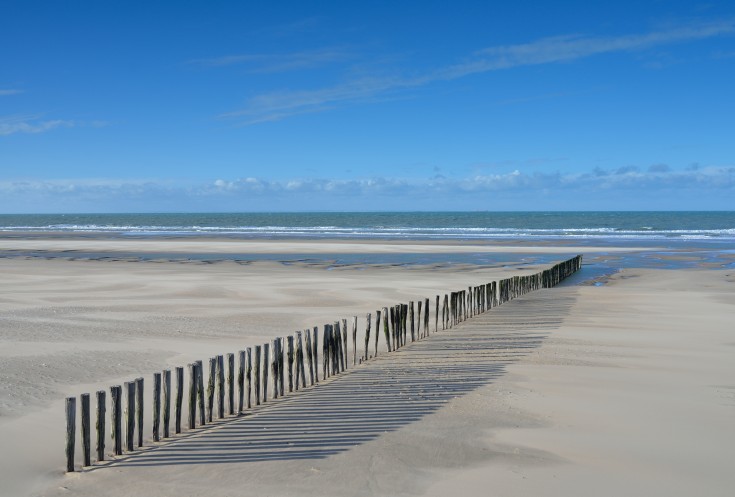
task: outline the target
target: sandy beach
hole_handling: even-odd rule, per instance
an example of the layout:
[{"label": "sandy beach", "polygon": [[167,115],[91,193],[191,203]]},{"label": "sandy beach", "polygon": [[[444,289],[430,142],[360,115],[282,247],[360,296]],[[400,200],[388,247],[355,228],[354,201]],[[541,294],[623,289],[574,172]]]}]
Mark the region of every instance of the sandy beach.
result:
[{"label": "sandy beach", "polygon": [[[3,240],[1,250],[106,251],[106,260],[26,257],[0,259],[3,284],[0,288],[0,437],[5,441],[0,463],[1,495],[441,495],[458,490],[467,495],[486,495],[489,487],[499,495],[727,495],[735,482],[726,465],[735,457],[735,392],[731,322],[735,300],[733,271],[625,269],[601,286],[567,286],[535,292],[394,354],[386,354],[327,383],[269,405],[253,415],[219,423],[110,464],[67,475],[63,474],[63,397],[101,389],[163,369],[258,344],[293,331],[357,315],[363,322],[367,311],[538,269],[531,265],[516,267],[363,265],[334,267],[320,263],[136,261],[116,260],[115,251],[185,252],[207,248],[214,252],[353,252],[391,251],[462,252],[455,244],[412,244],[284,242],[177,242],[115,241]],[[440,388],[447,394],[426,395]]]}]

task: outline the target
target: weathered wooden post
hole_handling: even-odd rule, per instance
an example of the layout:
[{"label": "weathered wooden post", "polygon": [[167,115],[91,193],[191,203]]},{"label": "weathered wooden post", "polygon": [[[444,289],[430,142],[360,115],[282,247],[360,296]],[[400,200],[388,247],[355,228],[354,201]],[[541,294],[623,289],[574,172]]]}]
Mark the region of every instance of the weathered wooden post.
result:
[{"label": "weathered wooden post", "polygon": [[266,404],[268,395],[267,393],[268,387],[269,363],[269,359],[270,347],[268,343],[264,343],[262,347],[263,347],[263,360],[262,364],[263,368],[262,373],[262,402]]},{"label": "weathered wooden post", "polygon": [[237,379],[238,387],[238,414],[242,413],[244,409],[244,386],[246,363],[246,354],[244,350],[240,350],[238,353],[238,375]]},{"label": "weathered wooden post", "polygon": [[124,383],[126,395],[126,407],[125,411],[126,421],[126,450],[130,452],[134,450],[134,440],[135,418],[135,381]]},{"label": "weathered wooden post", "polygon": [[228,402],[229,414],[231,415],[235,414],[235,362],[233,353],[227,353],[227,380],[228,398]]},{"label": "weathered wooden post", "polygon": [[160,421],[161,399],[161,373],[153,373],[153,416],[152,429],[153,441],[156,442],[160,441]]},{"label": "weathered wooden post", "polygon": [[217,357],[211,357],[209,360],[209,373],[207,385],[207,422],[212,422],[214,417],[214,401],[216,386],[217,364]]},{"label": "weathered wooden post", "polygon": [[294,340],[292,335],[287,336],[287,360],[288,382],[288,391],[292,392],[294,388],[293,379],[294,348]]},{"label": "weathered wooden post", "polygon": [[198,360],[194,362],[196,366],[197,388],[197,401],[199,413],[199,422],[201,426],[204,426],[206,421],[205,400],[204,380],[203,365],[203,361]]},{"label": "weathered wooden post", "polygon": [[397,350],[396,329],[396,306],[391,306],[389,310],[390,324],[391,329],[390,334],[390,342],[391,340],[393,350]]},{"label": "weathered wooden post", "polygon": [[342,319],[342,333],[343,345],[341,349],[343,353],[343,370],[346,370],[348,366],[348,338],[347,319]]},{"label": "weathered wooden post", "polygon": [[333,327],[333,332],[332,336],[333,340],[334,362],[335,367],[333,370],[333,374],[337,374],[341,372],[344,368],[344,364],[342,364],[344,357],[342,351],[342,342],[341,329],[339,321],[335,321]]},{"label": "weathered wooden post", "polygon": [[383,307],[383,330],[388,352],[392,352],[391,341],[389,326],[389,312],[387,307]]},{"label": "weathered wooden post", "polygon": [[298,390],[299,384],[300,384],[302,389],[306,387],[306,382],[304,362],[304,358],[303,339],[301,331],[297,331],[296,334],[296,386]]},{"label": "weathered wooden post", "polygon": [[305,339],[306,355],[309,371],[310,385],[314,385],[314,368],[313,353],[311,337],[311,330],[307,328],[304,331],[305,335]]},{"label": "weathered wooden post", "polygon": [[436,296],[435,315],[435,333],[438,332],[438,324],[439,314],[440,300],[440,296],[438,295]]},{"label": "weathered wooden post", "polygon": [[165,369],[163,372],[163,434],[164,438],[170,437],[170,422],[171,400],[171,373],[170,369]]},{"label": "weathered wooden post", "polygon": [[329,371],[329,358],[330,352],[329,348],[330,336],[329,324],[324,325],[322,358],[323,378],[325,381],[328,377]]},{"label": "weathered wooden post", "polygon": [[252,406],[251,405],[252,383],[252,353],[251,347],[246,347],[246,356],[247,362],[245,374],[246,382],[246,405],[249,410]]},{"label": "weathered wooden post", "polygon": [[271,363],[271,371],[273,378],[273,399],[277,399],[279,392],[279,351],[279,339],[277,338],[272,340],[273,357]]},{"label": "weathered wooden post", "polygon": [[176,367],[175,371],[176,373],[176,393],[175,416],[175,433],[177,434],[181,433],[182,429],[181,425],[182,415],[183,394],[184,388],[184,367]]},{"label": "weathered wooden post", "polygon": [[261,346],[255,346],[255,365],[254,369],[255,373],[254,383],[255,401],[255,405],[260,405],[260,379],[261,357]]},{"label": "weathered wooden post", "polygon": [[[442,315],[442,330],[446,330],[446,318],[447,300],[447,296],[445,293],[444,299],[442,303],[441,313]],[[437,307],[437,312],[438,310],[438,305]]]},{"label": "weathered wooden post", "polygon": [[218,418],[220,419],[224,418],[225,412],[225,378],[224,355],[217,355],[217,406]]},{"label": "weathered wooden post", "polygon": [[377,357],[378,355],[378,345],[380,333],[381,325],[382,321],[381,320],[381,310],[376,310],[376,321],[375,334],[375,338],[374,343],[375,341],[374,350],[374,356]]},{"label": "weathered wooden post", "polygon": [[81,406],[81,434],[83,454],[83,466],[91,466],[91,432],[90,419],[91,415],[90,410],[90,396],[88,393],[80,394]]},{"label": "weathered wooden post", "polygon": [[282,398],[285,394],[285,368],[284,345],[285,337],[278,337],[278,361],[279,383],[279,394]]},{"label": "weathered wooden post", "polygon": [[197,376],[196,374],[197,370],[196,363],[191,363],[187,365],[188,370],[189,382],[188,416],[188,429],[194,429],[196,421],[197,386]]},{"label": "weathered wooden post", "polygon": [[143,378],[137,378],[135,382],[136,386],[137,393],[136,414],[137,419],[138,439],[138,447],[143,447],[143,427],[144,409],[143,405],[144,399],[144,382]]},{"label": "weathered wooden post", "polygon": [[357,364],[357,316],[353,316],[352,321],[352,329],[353,349],[353,366]]},{"label": "weathered wooden post", "polygon": [[[414,302],[410,300],[408,311],[408,317],[410,325],[411,340],[413,343],[416,339],[415,332],[414,316],[415,318],[414,311]],[[420,303],[419,301],[419,305],[420,307]]]},{"label": "weathered wooden post", "polygon": [[319,383],[318,378],[318,362],[319,364],[318,357],[318,328],[316,325],[313,329],[313,336],[312,353],[314,365],[314,383],[317,384]]},{"label": "weathered wooden post", "polygon": [[[430,316],[430,309],[429,307],[430,303],[429,298],[425,298],[424,303],[424,326],[425,336],[429,336],[430,332],[429,328]],[[437,311],[438,309],[438,304],[437,306]]]},{"label": "weathered wooden post", "polygon": [[294,385],[294,390],[298,391],[300,387],[300,363],[303,359],[303,349],[301,349],[301,332],[296,330],[294,338],[294,345],[295,349],[294,356],[294,372],[295,376]]},{"label": "weathered wooden post", "polygon": [[96,423],[96,431],[97,443],[96,447],[97,457],[97,461],[104,461],[105,439],[106,400],[106,393],[104,390],[96,391],[97,407],[96,416],[97,420]]},{"label": "weathered wooden post", "polygon": [[122,446],[122,387],[118,385],[110,387],[111,395],[111,422],[113,446],[113,451],[114,455],[122,455],[123,451]]},{"label": "weathered wooden post", "polygon": [[371,329],[371,313],[367,313],[366,318],[366,331],[364,341],[364,361],[368,361],[369,351],[369,345]]},{"label": "weathered wooden post", "polygon": [[76,397],[67,397],[65,406],[66,422],[66,445],[65,449],[66,457],[66,468],[67,472],[74,472],[75,468],[74,464],[75,456],[76,418]]},{"label": "weathered wooden post", "polygon": [[340,323],[336,322],[330,326],[330,347],[331,355],[330,353],[331,367],[332,365],[331,371],[332,375],[339,374],[339,345],[341,342],[341,338],[338,334],[340,330],[339,329],[339,324]]},{"label": "weathered wooden post", "polygon": [[336,332],[334,336],[335,338],[335,350],[337,354],[336,359],[337,367],[336,372],[337,374],[341,372],[345,369],[345,364],[343,364],[344,358],[343,341],[342,336],[343,330],[338,320],[335,323],[335,328]]},{"label": "weathered wooden post", "polygon": [[[420,299],[417,302],[417,307],[416,332],[419,339],[423,338],[425,334],[425,330],[422,327],[422,307],[423,303]],[[413,317],[412,320],[413,323]]]}]

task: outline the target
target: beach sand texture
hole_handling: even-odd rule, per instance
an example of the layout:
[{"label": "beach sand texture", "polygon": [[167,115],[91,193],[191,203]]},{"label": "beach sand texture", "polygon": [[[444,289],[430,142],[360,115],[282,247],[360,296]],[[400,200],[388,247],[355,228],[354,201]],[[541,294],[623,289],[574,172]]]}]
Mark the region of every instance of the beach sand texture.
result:
[{"label": "beach sand texture", "polygon": [[735,342],[731,324],[735,301],[735,276],[725,271],[624,270],[604,286],[563,287],[535,292],[423,341],[354,369],[314,389],[272,403],[254,415],[218,423],[105,466],[63,475],[63,397],[102,389],[162,369],[255,345],[300,329],[374,311],[392,303],[434,295],[518,273],[509,269],[380,267],[326,271],[322,265],[265,263],[231,263],[112,262],[27,259],[2,259],[0,372],[1,495],[441,495],[458,491],[470,495],[574,495],[729,495],[735,480],[728,468],[735,455]]}]

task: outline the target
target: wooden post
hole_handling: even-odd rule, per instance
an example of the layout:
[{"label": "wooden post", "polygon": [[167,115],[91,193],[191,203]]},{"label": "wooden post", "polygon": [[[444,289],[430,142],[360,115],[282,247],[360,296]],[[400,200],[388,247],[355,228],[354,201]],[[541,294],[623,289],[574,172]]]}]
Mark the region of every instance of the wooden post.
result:
[{"label": "wooden post", "polygon": [[90,396],[88,393],[80,394],[81,406],[81,434],[83,454],[83,466],[91,466],[91,432],[90,419],[91,415],[90,410]]},{"label": "wooden post", "polygon": [[272,340],[273,356],[271,363],[271,371],[273,378],[273,398],[276,399],[278,398],[279,386],[279,373],[278,368],[279,364],[279,360],[278,356],[279,352],[279,342],[278,338]]},{"label": "wooden post", "polygon": [[301,377],[300,378],[301,364],[303,361],[302,336],[300,331],[296,331],[295,342],[295,377],[294,388],[297,392],[299,390]]},{"label": "wooden post", "polygon": [[[413,343],[416,339],[415,333],[414,314],[414,302],[410,300],[409,304],[408,313],[408,319],[410,323],[410,326],[411,340]],[[420,306],[420,301],[419,304]]]},{"label": "wooden post", "polygon": [[347,319],[342,319],[342,324],[341,331],[343,343],[342,342],[341,350],[343,354],[344,359],[342,371],[346,370],[348,366],[348,336]]},{"label": "wooden post", "polygon": [[195,361],[196,366],[197,388],[197,401],[199,413],[199,422],[201,426],[204,426],[206,422],[205,397],[206,393],[204,389],[204,384],[203,361],[199,360]]},{"label": "wooden post", "polygon": [[329,356],[330,352],[328,347],[329,341],[329,325],[325,324],[324,326],[323,343],[322,357],[323,365],[322,363],[323,373],[323,379],[326,380],[328,376],[329,370]]},{"label": "wooden post", "polygon": [[143,430],[144,408],[143,401],[144,403],[144,382],[143,378],[138,378],[135,380],[137,393],[136,396],[137,398],[136,409],[138,437],[138,447],[143,447]]},{"label": "wooden post", "polygon": [[318,360],[318,327],[315,326],[313,329],[313,339],[312,352],[315,372],[314,376],[314,380],[315,384],[318,384],[318,365],[319,361]]},{"label": "wooden post", "polygon": [[339,322],[337,322],[337,331],[338,329],[337,337],[340,341],[337,348],[339,355],[340,368],[337,372],[341,372],[347,369],[347,328],[346,319],[343,319],[341,328],[339,325]]},{"label": "wooden post", "polygon": [[233,353],[227,353],[227,378],[228,396],[228,400],[229,414],[231,415],[235,414],[235,395],[234,397],[235,389],[235,378],[234,374],[235,370],[235,362]]},{"label": "wooden post", "polygon": [[366,318],[366,329],[364,343],[364,355],[363,360],[366,361],[368,360],[369,352],[369,346],[371,327],[371,313],[367,313]]},{"label": "wooden post", "polygon": [[187,365],[189,375],[189,389],[188,412],[188,429],[195,429],[196,415],[197,390],[196,365],[194,362]]},{"label": "wooden post", "polygon": [[266,342],[263,346],[263,359],[262,364],[263,368],[262,375],[262,402],[265,403],[267,402],[268,393],[268,382],[270,363],[269,365],[270,349],[270,345]]},{"label": "wooden post", "polygon": [[314,364],[312,355],[312,351],[311,330],[307,328],[304,331],[305,335],[305,339],[306,355],[309,371],[310,385],[314,385]]},{"label": "wooden post", "polygon": [[293,377],[294,350],[294,340],[292,335],[287,336],[287,360],[288,382],[288,392],[292,392],[294,388]]},{"label": "wooden post", "polygon": [[126,450],[130,452],[134,450],[134,440],[135,418],[135,382],[124,382],[126,397],[126,407],[125,411],[126,421]]},{"label": "wooden post", "polygon": [[353,316],[352,321],[352,329],[353,349],[353,366],[357,364],[357,316]]},{"label": "wooden post", "polygon": [[381,310],[376,310],[376,322],[375,335],[374,356],[377,357],[378,355],[378,343],[380,334],[381,322]]},{"label": "wooden post", "polygon": [[249,410],[251,407],[252,379],[252,360],[251,347],[246,347],[246,358],[247,362],[245,374],[246,382],[246,406]]},{"label": "wooden post", "polygon": [[332,350],[332,374],[337,374],[341,371],[340,366],[342,359],[342,331],[339,325],[339,321],[335,321],[332,327],[331,342],[328,347]]},{"label": "wooden post", "polygon": [[[306,386],[306,379],[304,361],[304,355],[301,332],[297,332],[297,360],[298,366],[297,373],[301,373],[300,374],[301,378],[301,382],[302,388]],[[298,380],[298,374],[297,375]]]},{"label": "wooden post", "polygon": [[153,416],[152,429],[153,441],[156,442],[160,441],[160,420],[161,398],[161,373],[153,373]]},{"label": "wooden post", "polygon": [[282,398],[285,394],[285,369],[284,346],[284,337],[279,337],[277,341],[278,341],[278,368],[279,378],[278,382],[279,388],[279,393]]},{"label": "wooden post", "polygon": [[387,346],[388,352],[392,352],[390,332],[388,322],[389,316],[388,308],[384,306],[383,311],[383,327],[384,335]]},{"label": "wooden post", "polygon": [[225,376],[224,355],[217,355],[217,398],[218,418],[220,419],[224,418],[225,414]]},{"label": "wooden post", "polygon": [[76,397],[67,397],[65,406],[66,420],[66,445],[65,449],[66,457],[66,468],[67,472],[74,472],[75,468],[74,464],[75,456],[76,417]]},{"label": "wooden post", "polygon": [[207,421],[212,423],[214,416],[214,401],[216,386],[217,357],[211,357],[209,360],[209,373],[207,385]]},{"label": "wooden post", "polygon": [[244,408],[244,390],[245,368],[245,360],[246,358],[244,349],[243,350],[238,351],[238,380],[237,378],[238,386],[238,414],[242,413]]},{"label": "wooden post", "polygon": [[171,395],[171,373],[170,369],[163,370],[163,437],[166,438],[170,437],[170,417]]},{"label": "wooden post", "polygon": [[96,417],[97,419],[96,424],[97,446],[96,444],[97,457],[97,461],[104,461],[105,437],[106,404],[106,393],[104,390],[96,391],[97,406]]},{"label": "wooden post", "polygon": [[123,452],[122,447],[122,389],[119,385],[110,387],[111,395],[111,423],[113,446],[113,451],[114,455],[122,455]]},{"label": "wooden post", "polygon": [[435,315],[435,333],[438,332],[438,326],[439,312],[440,296],[438,295],[436,296]]},{"label": "wooden post", "polygon": [[175,371],[176,373],[176,393],[175,416],[175,433],[178,434],[182,431],[181,425],[182,413],[183,396],[184,386],[184,367],[176,367]]},{"label": "wooden post", "polygon": [[[422,308],[423,302],[420,300],[417,301],[417,307],[416,328],[417,337],[420,339],[424,337],[425,330],[422,329]],[[412,321],[413,323],[413,316]]]},{"label": "wooden post", "polygon": [[390,314],[391,334],[391,338],[393,350],[397,350],[397,339],[396,334],[397,336],[396,323],[396,306],[392,306],[390,309]]},{"label": "wooden post", "polygon": [[261,356],[261,346],[255,346],[255,363],[254,368],[255,374],[254,383],[255,401],[255,405],[260,405],[260,378]]},{"label": "wooden post", "polygon": [[425,298],[424,303],[424,330],[425,336],[429,337],[430,308],[429,307],[430,303],[429,298]]}]

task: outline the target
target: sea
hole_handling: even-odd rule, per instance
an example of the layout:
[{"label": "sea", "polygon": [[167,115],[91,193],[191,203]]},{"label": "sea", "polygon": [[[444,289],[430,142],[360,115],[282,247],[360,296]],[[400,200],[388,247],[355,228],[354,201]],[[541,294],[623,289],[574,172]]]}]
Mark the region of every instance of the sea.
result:
[{"label": "sea", "polygon": [[[630,253],[602,252],[587,258],[587,276],[624,267],[680,268],[684,267],[735,268],[735,211],[641,212],[606,212],[355,212],[247,213],[157,213],[109,214],[0,214],[0,238],[53,235],[137,238],[176,237],[186,238],[209,237],[245,239],[427,240],[464,241],[480,244],[562,245],[569,248],[569,255],[577,253],[575,247],[591,246],[600,247],[613,246],[630,248]],[[516,263],[529,264],[548,262],[560,255],[528,254],[519,262],[517,254],[479,253],[472,254],[323,254],[316,259],[333,261],[335,265],[366,264],[432,264],[436,263],[492,265]],[[188,259],[235,259],[239,260],[276,259],[285,263],[315,259],[314,254],[209,254],[187,254]],[[127,254],[139,258],[182,257],[174,254]],[[0,257],[9,255],[0,246]]]}]

